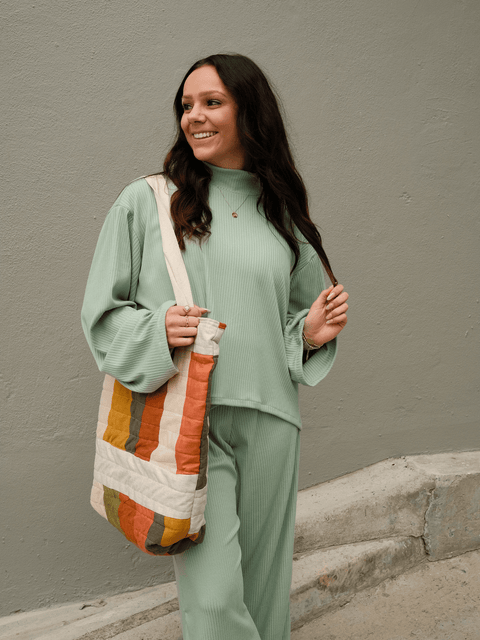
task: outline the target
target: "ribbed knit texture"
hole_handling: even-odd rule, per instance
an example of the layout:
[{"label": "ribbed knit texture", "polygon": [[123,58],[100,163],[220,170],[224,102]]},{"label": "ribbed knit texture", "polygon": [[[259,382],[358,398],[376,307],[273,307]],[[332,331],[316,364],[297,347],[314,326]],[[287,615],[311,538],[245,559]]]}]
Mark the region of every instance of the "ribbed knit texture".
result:
[{"label": "ribbed knit texture", "polygon": [[243,407],[216,406],[212,411],[210,428],[208,498],[205,512],[206,528],[204,542],[173,558],[179,596],[184,640],[289,640],[291,624],[289,606],[293,564],[294,536],[300,450],[300,432],[289,423],[270,414]]},{"label": "ribbed knit texture", "polygon": [[[279,416],[301,428],[297,383],[314,386],[328,373],[336,356],[336,339],[315,353],[303,364],[302,332],[305,318],[311,305],[325,287],[321,260],[309,244],[300,244],[301,257],[292,277],[289,273],[295,259],[288,245],[257,208],[259,188],[253,176],[245,171],[224,169],[208,165],[214,171],[208,199],[213,213],[210,238],[199,245],[198,241],[187,241],[187,249],[183,254],[195,303],[211,310],[210,316],[227,324],[221,345],[219,361],[212,378],[212,404],[250,407]],[[99,238],[87,285],[82,313],[83,328],[100,370],[110,374],[134,391],[149,392],[159,387],[175,372],[166,337],[165,313],[175,302],[161,247],[161,236],[155,199],[152,190],[141,178],[127,186],[115,202],[106,219]],[[231,216],[238,208],[238,217]]]}]

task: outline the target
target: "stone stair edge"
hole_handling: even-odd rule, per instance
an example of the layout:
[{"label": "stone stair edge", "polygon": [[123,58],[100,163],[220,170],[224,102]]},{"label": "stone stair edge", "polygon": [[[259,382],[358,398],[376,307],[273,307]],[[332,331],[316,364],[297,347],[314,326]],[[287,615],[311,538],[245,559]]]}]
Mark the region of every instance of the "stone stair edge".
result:
[{"label": "stone stair edge", "polygon": [[[380,470],[385,471],[393,466],[404,475],[417,478],[419,482],[427,478],[434,481],[441,475],[450,475],[461,476],[470,473],[480,473],[480,450],[472,450],[473,451],[454,452],[430,454],[405,455],[387,458],[323,482],[299,490],[298,495],[299,500],[309,493],[327,492],[330,488],[337,489],[344,485],[348,485],[355,475],[356,483],[363,480],[371,486],[373,473]],[[452,462],[454,462],[457,472],[452,472]],[[437,471],[433,470],[436,465]]]},{"label": "stone stair edge", "polygon": [[410,537],[399,537],[342,546],[327,550],[323,549],[306,554],[294,561],[292,585],[290,598],[291,604],[292,630],[316,618],[343,605],[359,592],[379,584],[385,580],[396,577],[426,561],[426,552],[422,539]]},{"label": "stone stair edge", "polygon": [[338,551],[359,549],[366,545],[371,545],[373,546],[384,543],[413,538],[423,540],[423,536],[411,536],[394,535],[390,536],[371,538],[343,544],[338,544],[325,547],[320,547],[312,548],[297,552],[295,552],[293,556],[294,562],[301,559],[322,554],[334,553]]},{"label": "stone stair edge", "polygon": [[[0,618],[0,639],[6,638],[11,639],[16,638],[15,632],[22,632],[21,638],[31,630],[43,634],[39,637],[52,638],[56,635],[55,631],[64,627],[59,636],[64,640],[68,640],[68,630],[74,626],[82,634],[90,631],[90,627],[97,628],[99,624],[103,626],[117,619],[127,618],[140,612],[149,610],[163,604],[167,605],[177,597],[177,589],[174,581],[130,591],[89,599],[85,599],[42,609],[5,616]],[[80,636],[74,633],[75,638]]]},{"label": "stone stair edge", "polygon": [[339,544],[346,544],[366,540],[405,535],[420,537],[425,533],[425,519],[433,496],[440,485],[457,483],[480,475],[480,450],[465,452],[458,452],[389,458],[331,480],[298,491],[295,545],[295,551],[299,552],[311,548],[325,548]]}]

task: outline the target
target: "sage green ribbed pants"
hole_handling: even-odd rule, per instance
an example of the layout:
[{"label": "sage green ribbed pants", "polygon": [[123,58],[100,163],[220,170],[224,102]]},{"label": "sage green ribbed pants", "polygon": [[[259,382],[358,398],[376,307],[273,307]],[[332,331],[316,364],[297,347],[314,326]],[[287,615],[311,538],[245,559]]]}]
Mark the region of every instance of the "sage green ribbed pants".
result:
[{"label": "sage green ribbed pants", "polygon": [[182,620],[183,640],[290,640],[290,621],[289,598],[292,574],[294,533],[298,482],[300,431],[296,426],[268,413],[244,407],[214,406],[210,415],[210,434],[205,538],[201,544],[173,557]]}]

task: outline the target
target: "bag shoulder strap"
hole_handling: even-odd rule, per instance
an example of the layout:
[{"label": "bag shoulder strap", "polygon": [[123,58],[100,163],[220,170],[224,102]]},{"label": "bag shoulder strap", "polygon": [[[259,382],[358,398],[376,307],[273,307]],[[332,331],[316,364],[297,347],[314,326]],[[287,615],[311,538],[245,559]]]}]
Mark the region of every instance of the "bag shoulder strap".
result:
[{"label": "bag shoulder strap", "polygon": [[162,239],[163,250],[168,271],[171,281],[177,305],[182,306],[188,305],[193,306],[193,298],[187,272],[175,234],[170,213],[170,199],[167,182],[163,176],[158,174],[145,177],[146,181],[152,189],[154,193],[157,205]]}]

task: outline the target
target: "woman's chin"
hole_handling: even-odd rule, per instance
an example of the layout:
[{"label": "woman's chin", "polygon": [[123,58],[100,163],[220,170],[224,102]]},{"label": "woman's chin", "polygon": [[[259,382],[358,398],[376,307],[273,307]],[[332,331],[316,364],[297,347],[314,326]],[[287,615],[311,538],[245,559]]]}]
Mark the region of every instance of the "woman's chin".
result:
[{"label": "woman's chin", "polygon": [[198,149],[192,149],[193,154],[196,159],[200,161],[207,162],[214,164],[212,154],[205,151],[206,150]]}]

